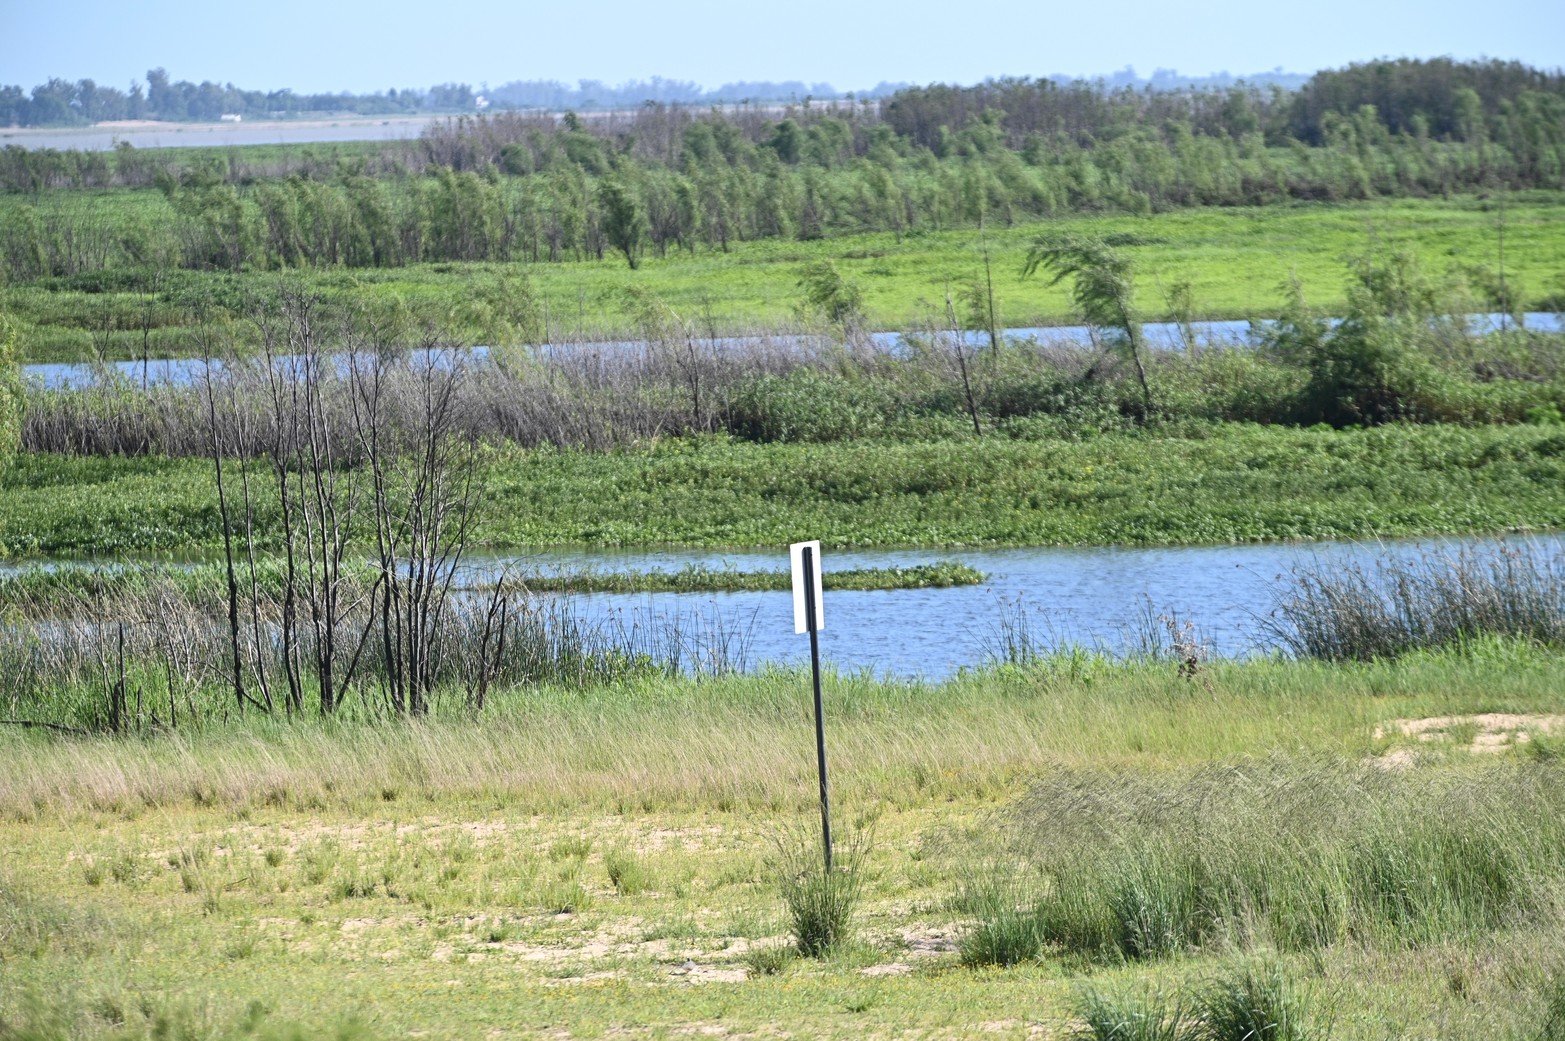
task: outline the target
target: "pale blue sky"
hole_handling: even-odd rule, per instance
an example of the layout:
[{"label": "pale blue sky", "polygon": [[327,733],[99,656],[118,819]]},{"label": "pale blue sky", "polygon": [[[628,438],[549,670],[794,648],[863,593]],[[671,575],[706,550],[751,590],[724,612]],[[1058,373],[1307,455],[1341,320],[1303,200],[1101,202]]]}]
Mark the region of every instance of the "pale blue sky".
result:
[{"label": "pale blue sky", "polygon": [[1223,0],[1184,4],[1133,0],[942,2],[863,0],[784,0],[765,4],[700,0],[606,0],[579,3],[279,0],[258,3],[164,0],[0,0],[0,82],[31,86],[53,75],[123,86],[161,64],[176,79],[231,81],[244,88],[359,91],[457,81],[495,85],[512,79],[621,80],[659,75],[713,86],[739,79],[824,81],[848,91],[884,81],[973,82],[992,75],[1103,74],[1132,64],[1143,76],[1162,66],[1190,75],[1270,70],[1307,71],[1387,55],[1515,58],[1551,68],[1565,64],[1565,4],[1550,0],[1314,0],[1308,4]]}]

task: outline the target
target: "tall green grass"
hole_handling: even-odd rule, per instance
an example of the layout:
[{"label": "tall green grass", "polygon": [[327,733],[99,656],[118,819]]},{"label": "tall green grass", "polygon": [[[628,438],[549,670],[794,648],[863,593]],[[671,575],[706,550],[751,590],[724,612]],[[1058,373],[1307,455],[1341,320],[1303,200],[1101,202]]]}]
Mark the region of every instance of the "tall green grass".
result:
[{"label": "tall green grass", "polygon": [[1309,1008],[1304,991],[1275,964],[1242,963],[1222,972],[1190,991],[1147,989],[1140,993],[1087,986],[1077,996],[1078,1025],[1072,1036],[1079,1041],[1309,1041],[1330,1036],[1330,1027],[1323,1022],[1319,1010]]},{"label": "tall green grass", "polygon": [[855,912],[862,895],[865,865],[871,842],[869,832],[861,828],[852,830],[845,841],[840,831],[830,869],[825,866],[821,839],[806,828],[794,828],[776,836],[772,867],[798,955],[819,959],[840,950],[851,938]]},{"label": "tall green grass", "polygon": [[1005,821],[1006,854],[1028,866],[1019,883],[1007,868],[1001,881],[979,876],[962,903],[979,918],[963,949],[968,962],[994,961],[997,934],[1011,936],[1010,961],[1020,940],[1037,944],[1028,956],[1052,949],[1109,961],[1153,959],[1189,951],[1261,948],[1299,950],[1346,942],[1412,946],[1556,915],[1565,866],[1556,854],[1565,838],[1565,771],[1553,765],[1522,764],[1437,773],[1345,766],[1310,760],[1273,759],[1170,776],[1067,772],[1042,780]]}]

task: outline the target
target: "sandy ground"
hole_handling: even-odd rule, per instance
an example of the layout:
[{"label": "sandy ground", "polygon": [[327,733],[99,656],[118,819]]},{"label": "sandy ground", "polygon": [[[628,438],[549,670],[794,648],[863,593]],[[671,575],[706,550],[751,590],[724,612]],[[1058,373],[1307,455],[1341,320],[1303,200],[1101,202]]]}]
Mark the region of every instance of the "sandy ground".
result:
[{"label": "sandy ground", "polygon": [[1395,737],[1409,738],[1422,742],[1446,741],[1458,737],[1469,738],[1468,747],[1472,753],[1495,753],[1511,746],[1529,742],[1534,734],[1549,735],[1565,731],[1565,715],[1493,713],[1444,716],[1395,720],[1375,730],[1374,737],[1377,741]]}]

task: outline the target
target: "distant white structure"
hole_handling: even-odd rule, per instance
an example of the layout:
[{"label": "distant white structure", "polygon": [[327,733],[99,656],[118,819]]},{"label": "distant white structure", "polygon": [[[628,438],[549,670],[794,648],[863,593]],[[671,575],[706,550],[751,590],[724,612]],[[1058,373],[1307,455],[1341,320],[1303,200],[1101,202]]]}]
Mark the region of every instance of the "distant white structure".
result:
[{"label": "distant white structure", "polygon": [[479,110],[484,110],[490,106],[490,102],[485,95],[477,95],[475,98],[475,108]]},{"label": "distant white structure", "polygon": [[235,113],[224,113],[220,115],[220,121],[225,122],[238,123],[242,121],[242,115]]}]

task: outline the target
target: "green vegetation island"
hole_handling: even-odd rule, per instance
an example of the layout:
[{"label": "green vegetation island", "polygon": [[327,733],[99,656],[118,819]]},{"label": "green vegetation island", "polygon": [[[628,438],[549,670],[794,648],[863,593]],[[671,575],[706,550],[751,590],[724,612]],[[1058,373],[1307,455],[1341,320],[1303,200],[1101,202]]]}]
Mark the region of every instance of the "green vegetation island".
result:
[{"label": "green vegetation island", "polygon": [[[416,140],[200,149],[0,149],[0,1041],[742,1036],[1052,1037],[1133,1041],[1565,1037],[1565,459],[1565,76],[1515,63],[1395,59],[1321,72],[1297,85],[1134,89],[1023,78],[795,104],[476,114],[434,123]],[[1420,556],[1314,562],[1268,574],[1254,654],[1220,656],[1186,618],[1149,611],[1136,640],[1118,649],[1060,638],[1019,602],[998,603],[983,657],[932,679],[826,664],[814,716],[808,668],[747,657],[747,633],[723,620],[583,615],[576,595],[788,599],[790,572],[717,564],[613,566],[612,551],[771,550],[819,538],[831,608],[926,597],[929,621],[886,638],[938,650],[957,618],[943,606],[991,580],[957,549],[1177,547],[1447,538]],[[91,104],[200,115],[205,104],[272,105],[268,95],[167,82],[150,98],[111,92]],[[70,122],[84,95],[64,81],[30,96],[0,91],[14,120]],[[470,106],[454,93],[342,97],[369,113]],[[895,550],[894,563],[829,564],[832,552]]]}]

